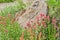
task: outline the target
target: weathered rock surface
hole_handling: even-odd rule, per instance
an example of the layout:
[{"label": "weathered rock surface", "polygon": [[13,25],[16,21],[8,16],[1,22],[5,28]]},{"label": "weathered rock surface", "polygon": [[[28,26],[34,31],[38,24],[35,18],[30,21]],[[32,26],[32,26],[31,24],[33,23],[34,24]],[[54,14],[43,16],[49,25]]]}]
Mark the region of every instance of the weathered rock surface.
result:
[{"label": "weathered rock surface", "polygon": [[[16,22],[17,20],[18,22],[21,26],[25,26],[27,22],[31,20],[32,19],[36,19],[34,18],[42,12],[45,14],[47,13],[47,5],[45,1],[46,0],[34,0],[32,4],[33,5],[31,5],[24,10],[26,11],[22,12],[16,13],[15,18],[16,18]],[[21,14],[23,15],[20,15]]]},{"label": "weathered rock surface", "polygon": [[17,2],[15,0],[14,2],[6,3],[0,3],[0,10],[2,10],[6,7],[8,6],[12,6],[16,5]]}]

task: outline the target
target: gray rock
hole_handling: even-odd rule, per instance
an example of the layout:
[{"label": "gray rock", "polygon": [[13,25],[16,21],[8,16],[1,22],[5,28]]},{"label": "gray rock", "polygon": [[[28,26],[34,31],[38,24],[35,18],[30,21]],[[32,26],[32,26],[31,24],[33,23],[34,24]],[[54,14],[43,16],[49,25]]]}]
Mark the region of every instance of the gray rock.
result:
[{"label": "gray rock", "polygon": [[[33,1],[32,5],[30,5],[29,7],[26,8],[26,11],[23,13],[23,15],[16,17],[17,18],[16,21],[18,21],[18,22],[21,26],[25,26],[28,21],[30,21],[31,19],[37,19],[35,17],[40,14],[40,12],[43,12],[45,14],[47,13],[47,5],[46,3],[45,0],[35,0]],[[17,14],[21,14],[21,13],[17,13]],[[17,20],[18,19],[18,20]]]}]

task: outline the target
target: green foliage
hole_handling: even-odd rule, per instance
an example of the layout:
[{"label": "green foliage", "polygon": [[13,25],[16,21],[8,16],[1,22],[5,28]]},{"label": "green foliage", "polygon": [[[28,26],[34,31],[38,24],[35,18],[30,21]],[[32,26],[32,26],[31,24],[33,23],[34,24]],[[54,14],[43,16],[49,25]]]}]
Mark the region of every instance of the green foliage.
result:
[{"label": "green foliage", "polygon": [[12,19],[8,18],[10,17],[5,17],[6,20],[0,19],[0,23],[1,23],[1,21],[4,23],[5,20],[6,23],[5,24],[1,24],[0,25],[0,40],[19,40],[22,32],[23,32],[23,31],[19,24],[16,22],[11,23]]},{"label": "green foliage", "polygon": [[[10,24],[6,23],[8,24],[5,26],[0,24],[0,29],[1,27],[0,32],[0,40],[11,40],[9,39],[14,40],[19,40],[20,36],[21,36],[22,30],[19,26],[18,23]],[[9,21],[8,20],[8,22],[9,22]]]},{"label": "green foliage", "polygon": [[11,2],[16,1],[14,0],[0,0],[0,3]]},{"label": "green foliage", "polygon": [[9,13],[12,14],[13,18],[15,14],[15,13],[19,11],[24,9],[26,7],[25,4],[21,3],[23,4],[21,4],[17,2],[15,5],[11,6],[7,6],[2,10],[0,10],[0,16],[5,16]]},{"label": "green foliage", "polygon": [[59,12],[60,8],[60,0],[48,0],[47,5],[48,3],[49,10],[49,14],[50,16],[54,16],[57,20],[60,20],[59,18],[60,18],[59,14],[60,16],[60,10]]}]

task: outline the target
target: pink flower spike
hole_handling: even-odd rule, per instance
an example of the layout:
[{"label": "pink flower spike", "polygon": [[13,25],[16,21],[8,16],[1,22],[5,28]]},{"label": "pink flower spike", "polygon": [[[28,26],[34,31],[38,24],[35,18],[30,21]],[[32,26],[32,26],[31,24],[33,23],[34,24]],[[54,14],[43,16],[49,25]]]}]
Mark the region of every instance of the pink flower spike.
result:
[{"label": "pink flower spike", "polygon": [[31,27],[31,23],[29,22],[28,21],[26,25],[29,27]]},{"label": "pink flower spike", "polygon": [[39,21],[40,20],[39,17],[40,16],[36,16],[36,20]]},{"label": "pink flower spike", "polygon": [[29,27],[26,26],[23,28],[27,29]]},{"label": "pink flower spike", "polygon": [[50,20],[50,16],[47,16],[47,19]]},{"label": "pink flower spike", "polygon": [[40,15],[42,18],[45,14],[44,13],[40,13]]},{"label": "pink flower spike", "polygon": [[54,26],[54,27],[58,29],[58,26]]},{"label": "pink flower spike", "polygon": [[52,24],[55,25],[56,25],[56,19],[54,17],[52,20]]},{"label": "pink flower spike", "polygon": [[45,25],[45,21],[42,21],[42,25],[44,26]]},{"label": "pink flower spike", "polygon": [[8,33],[8,30],[4,30],[5,33]]},{"label": "pink flower spike", "polygon": [[44,17],[45,18],[47,18],[46,14]]},{"label": "pink flower spike", "polygon": [[31,20],[32,24],[34,21],[32,18]]}]

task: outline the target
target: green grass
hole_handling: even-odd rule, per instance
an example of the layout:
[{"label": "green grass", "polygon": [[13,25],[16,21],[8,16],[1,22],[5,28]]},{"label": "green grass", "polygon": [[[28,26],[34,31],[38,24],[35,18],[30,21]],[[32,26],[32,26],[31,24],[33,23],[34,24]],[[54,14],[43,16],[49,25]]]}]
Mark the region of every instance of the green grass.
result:
[{"label": "green grass", "polygon": [[15,0],[0,0],[0,3],[12,2]]},{"label": "green grass", "polygon": [[16,12],[17,12],[24,9],[26,7],[25,4],[21,3],[23,4],[21,4],[17,2],[15,5],[11,6],[7,6],[2,10],[0,10],[0,16],[5,16],[9,13],[13,15],[11,16],[14,16]]},{"label": "green grass", "polygon": [[60,10],[59,12],[60,8],[60,0],[48,0],[47,4],[48,4],[49,9],[49,13],[47,13],[51,16],[53,16],[58,20],[60,20]]},{"label": "green grass", "polygon": [[12,2],[16,0],[0,0],[0,3]]},{"label": "green grass", "polygon": [[[17,22],[16,22],[12,24],[8,23],[4,26],[5,25],[0,24],[0,40],[19,40],[22,32],[23,31],[22,28],[21,29]],[[11,21],[6,21],[9,22]]]}]

